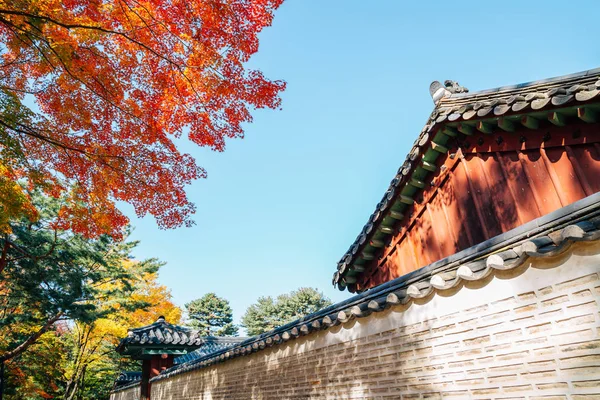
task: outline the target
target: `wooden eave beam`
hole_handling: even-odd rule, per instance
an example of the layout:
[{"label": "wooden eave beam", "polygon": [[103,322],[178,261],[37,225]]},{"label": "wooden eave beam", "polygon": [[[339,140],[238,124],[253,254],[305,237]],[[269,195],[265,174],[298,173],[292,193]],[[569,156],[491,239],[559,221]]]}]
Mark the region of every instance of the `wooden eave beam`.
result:
[{"label": "wooden eave beam", "polygon": [[375,259],[375,254],[368,252],[362,252],[361,254],[361,258],[368,261]]},{"label": "wooden eave beam", "polygon": [[431,144],[431,148],[435,151],[439,153],[445,154],[448,152],[448,148],[438,143],[432,141]]},{"label": "wooden eave beam", "polygon": [[379,229],[382,233],[387,234],[392,234],[394,233],[394,229],[391,227],[382,225]]},{"label": "wooden eave beam", "polygon": [[422,160],[422,168],[426,170],[431,172],[435,172],[437,168],[435,164]]},{"label": "wooden eave beam", "polygon": [[473,135],[474,129],[472,126],[462,122],[460,123],[459,123],[457,128],[459,132],[460,132],[465,135],[469,136]]},{"label": "wooden eave beam", "polygon": [[454,128],[449,126],[445,126],[442,131],[442,133],[446,135],[451,137],[455,137],[458,135],[458,131]]},{"label": "wooden eave beam", "polygon": [[391,210],[389,214],[390,217],[396,220],[401,220],[404,218],[404,214],[401,213],[401,212],[393,210]]},{"label": "wooden eave beam", "polygon": [[357,273],[364,272],[366,268],[365,267],[365,266],[354,264],[350,267],[350,271]]},{"label": "wooden eave beam", "polygon": [[566,117],[564,114],[557,112],[550,112],[547,117],[549,121],[550,122],[554,125],[556,126],[563,127],[566,125]]},{"label": "wooden eave beam", "polygon": [[593,110],[587,107],[578,107],[577,110],[577,116],[583,121],[587,123],[592,123],[597,122],[598,118],[597,117],[597,113]]},{"label": "wooden eave beam", "polygon": [[383,248],[385,245],[384,241],[379,240],[375,239],[372,239],[369,243],[372,247],[379,248]]},{"label": "wooden eave beam", "polygon": [[485,134],[489,134],[493,133],[493,125],[492,125],[489,123],[481,121],[479,121],[476,126],[477,130]]},{"label": "wooden eave beam", "polygon": [[539,120],[531,116],[526,115],[521,118],[521,124],[526,127],[530,129],[538,129],[539,127]]},{"label": "wooden eave beam", "polygon": [[400,201],[405,204],[410,205],[414,204],[414,199],[409,196],[404,195],[400,195],[399,198]]},{"label": "wooden eave beam", "polygon": [[414,178],[411,178],[408,183],[412,186],[418,189],[422,189],[425,187],[425,183],[421,181]]},{"label": "wooden eave beam", "polygon": [[514,132],[515,130],[515,126],[513,122],[501,116],[498,120],[498,127],[499,127],[503,130],[509,132]]}]

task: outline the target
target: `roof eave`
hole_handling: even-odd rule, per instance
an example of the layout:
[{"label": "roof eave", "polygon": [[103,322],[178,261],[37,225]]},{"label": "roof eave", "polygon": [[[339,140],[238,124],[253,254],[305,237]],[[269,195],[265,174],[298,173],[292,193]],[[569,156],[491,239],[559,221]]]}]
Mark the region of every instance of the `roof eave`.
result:
[{"label": "roof eave", "polygon": [[[339,262],[331,282],[341,290],[347,289],[352,292],[356,291],[355,283],[372,260],[376,260],[394,232],[394,224],[403,219],[402,204],[410,205],[414,197],[406,196],[406,187],[414,187],[414,194],[422,190],[423,181],[416,178],[435,170],[435,166],[429,158],[447,153],[448,149],[444,145],[448,140],[458,134],[469,135],[478,128],[483,130],[485,126],[473,128],[473,122],[487,120],[500,125],[503,117],[521,116],[542,112],[548,113],[574,106],[587,104],[600,100],[600,68],[579,73],[522,84],[472,93],[455,93],[444,96],[437,102],[425,126],[374,212],[355,241]],[[500,94],[509,98],[493,99],[486,103],[479,100],[485,94]],[[471,100],[470,106],[463,101],[458,105],[452,106],[452,99]],[[522,98],[515,94],[514,90],[528,90],[527,96]],[[382,223],[386,219],[393,222],[391,227]],[[543,88],[545,92],[535,92],[534,88]],[[451,129],[445,129],[447,125],[452,125]],[[578,81],[586,84],[572,84]],[[356,262],[360,260],[364,260],[360,265]]]}]

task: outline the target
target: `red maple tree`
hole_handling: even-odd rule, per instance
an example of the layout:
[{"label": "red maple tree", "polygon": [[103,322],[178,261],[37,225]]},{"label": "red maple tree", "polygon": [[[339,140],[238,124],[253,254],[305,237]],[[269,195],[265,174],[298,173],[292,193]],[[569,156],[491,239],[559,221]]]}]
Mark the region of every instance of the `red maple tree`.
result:
[{"label": "red maple tree", "polygon": [[180,151],[173,140],[184,134],[194,143],[221,152],[227,139],[243,136],[242,123],[252,121],[250,110],[254,108],[277,108],[286,82],[269,80],[259,71],[246,69],[244,64],[258,49],[258,33],[272,22],[273,14],[283,0],[14,0],[0,5],[0,213],[15,216],[35,212],[27,202],[26,188],[40,188],[49,195],[65,197],[59,226],[92,237],[105,233],[118,237],[129,220],[115,207],[116,200],[132,204],[137,215],[153,214],[160,227],[167,228],[190,224],[194,206],[185,195],[185,185],[207,174],[191,156]]}]

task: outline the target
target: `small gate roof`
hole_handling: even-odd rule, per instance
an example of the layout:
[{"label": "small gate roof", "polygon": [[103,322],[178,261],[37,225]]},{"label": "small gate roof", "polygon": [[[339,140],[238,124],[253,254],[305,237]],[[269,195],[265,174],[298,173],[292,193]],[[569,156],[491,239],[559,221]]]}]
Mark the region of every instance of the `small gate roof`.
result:
[{"label": "small gate roof", "polygon": [[123,338],[116,349],[120,354],[132,356],[132,358],[143,358],[148,355],[161,353],[162,354],[169,354],[182,355],[195,350],[204,344],[204,340],[197,331],[181,326],[171,324],[165,321],[165,318],[161,316],[155,323],[142,327],[129,330],[127,337]]}]

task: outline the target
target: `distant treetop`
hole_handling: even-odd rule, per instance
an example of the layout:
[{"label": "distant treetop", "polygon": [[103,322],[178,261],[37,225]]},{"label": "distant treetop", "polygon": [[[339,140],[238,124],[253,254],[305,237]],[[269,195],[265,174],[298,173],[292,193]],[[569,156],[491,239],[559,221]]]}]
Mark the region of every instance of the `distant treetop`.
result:
[{"label": "distant treetop", "polygon": [[283,294],[277,297],[275,301],[271,296],[264,297],[260,297],[257,302],[249,307],[241,320],[242,324],[249,335],[256,335],[264,333],[315,312],[333,303],[319,291],[313,288],[301,288],[288,294]]},{"label": "distant treetop", "polygon": [[202,297],[184,305],[187,311],[189,320],[188,325],[193,328],[199,330],[200,334],[204,336],[238,336],[238,328],[233,323],[233,313],[228,301],[226,299],[219,297],[214,293],[208,293]]}]

